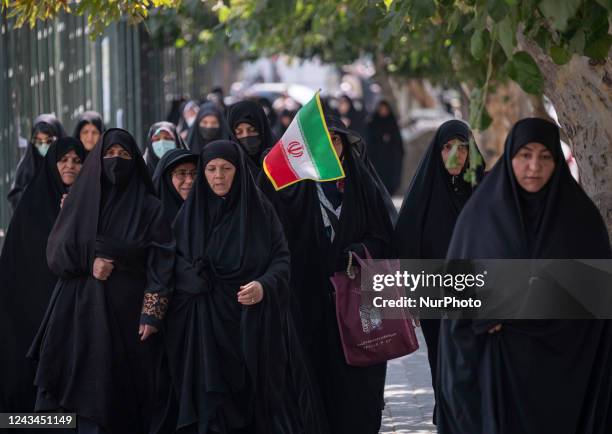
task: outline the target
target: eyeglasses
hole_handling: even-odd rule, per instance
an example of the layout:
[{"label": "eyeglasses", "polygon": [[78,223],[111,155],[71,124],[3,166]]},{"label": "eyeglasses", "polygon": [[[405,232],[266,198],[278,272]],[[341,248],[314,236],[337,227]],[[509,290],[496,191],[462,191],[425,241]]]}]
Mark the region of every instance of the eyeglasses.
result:
[{"label": "eyeglasses", "polygon": [[177,170],[172,172],[171,173],[172,176],[177,178],[180,181],[184,181],[187,177],[191,177],[191,179],[195,179],[197,175],[197,170],[190,170],[192,171],[184,170]]}]

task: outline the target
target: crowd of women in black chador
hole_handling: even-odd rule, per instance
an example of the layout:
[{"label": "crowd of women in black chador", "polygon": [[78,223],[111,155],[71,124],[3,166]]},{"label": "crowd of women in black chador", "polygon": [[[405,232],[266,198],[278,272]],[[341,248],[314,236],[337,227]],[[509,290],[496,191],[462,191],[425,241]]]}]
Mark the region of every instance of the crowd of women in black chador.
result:
[{"label": "crowd of women in black chador", "polygon": [[[504,155],[484,181],[482,167],[476,169],[477,188],[463,180],[469,167],[471,131],[465,123],[455,120],[440,125],[411,183],[398,218],[389,193],[397,189],[399,166],[388,159],[401,159],[401,141],[389,105],[381,101],[369,123],[368,146],[359,133],[328,113],[326,124],[347,177],[335,182],[302,181],[277,192],[261,169],[263,158],[276,141],[265,112],[257,102],[243,100],[230,108],[227,117],[213,103],[184,107],[186,146],[174,124],[159,122],[150,128],[143,158],[133,137],[123,129],[106,129],[99,114],[88,112],[79,117],[73,139],[65,135],[57,119],[45,114],[35,122],[29,147],[18,171],[19,187],[10,198],[20,198],[0,258],[0,341],[8,356],[0,359],[0,411],[76,412],[80,433],[373,434],[380,430],[386,365],[355,368],[346,364],[339,336],[330,275],[346,269],[350,251],[364,257],[366,248],[374,258],[610,258],[607,232],[595,206],[572,178],[562,157],[557,126],[537,118],[519,121],[508,136]],[[510,434],[521,433],[604,434],[612,424],[612,329],[609,321],[482,321],[422,319],[436,400],[435,421],[441,434]]]}]

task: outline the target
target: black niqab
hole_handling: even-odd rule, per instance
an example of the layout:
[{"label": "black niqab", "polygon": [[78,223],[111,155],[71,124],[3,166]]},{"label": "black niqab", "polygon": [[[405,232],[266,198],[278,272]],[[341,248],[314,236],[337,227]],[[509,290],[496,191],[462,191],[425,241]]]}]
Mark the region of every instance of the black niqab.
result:
[{"label": "black niqab", "polygon": [[184,163],[191,162],[197,165],[198,157],[186,149],[177,149],[168,152],[159,162],[153,176],[153,184],[160,200],[167,220],[170,225],[173,221],[184,201],[175,188],[172,182],[172,177],[171,172],[179,165]]},{"label": "black niqab", "polygon": [[62,125],[54,115],[50,114],[40,114],[34,121],[30,138],[27,147],[26,152],[18,164],[16,169],[15,178],[7,198],[15,211],[23,193],[30,182],[35,176],[44,159],[37,150],[34,143],[37,133],[43,128],[51,135],[59,139],[67,135]]},{"label": "black niqab", "polygon": [[161,121],[152,125],[147,135],[146,146],[144,157],[150,175],[153,176],[160,159],[155,153],[152,146],[152,139],[155,134],[160,128],[169,130],[174,137],[175,149],[185,149],[186,147],[184,141],[180,136],[175,125],[169,122]]},{"label": "black niqab", "polygon": [[87,153],[80,141],[69,137],[60,139],[51,145],[40,169],[22,196],[9,226],[0,259],[0,346],[3,352],[0,362],[0,412],[29,412],[33,410],[35,401],[35,390],[33,383],[35,370],[33,364],[25,358],[27,351],[37,331],[44,314],[57,279],[48,268],[45,253],[48,236],[59,212],[62,195],[67,192],[67,188],[62,182],[56,163],[71,150],[75,151],[83,162]]},{"label": "black niqab", "polygon": [[[612,382],[612,330],[609,320],[507,320],[442,320],[440,342],[438,403],[440,408],[438,426],[441,434],[474,433],[500,434],[524,432],[587,433],[603,434],[609,431]],[[467,203],[458,219],[448,251],[449,259],[492,258],[587,259],[611,257],[607,230],[597,208],[571,175],[562,153],[557,127],[544,119],[525,119],[514,125],[507,138],[504,154]],[[512,167],[512,158],[522,145],[537,141],[552,149],[556,168],[546,187],[547,191],[542,204],[543,213],[539,224],[523,213],[523,205]],[[502,330],[491,335],[486,332],[496,323],[502,323]],[[528,234],[534,224],[539,226],[530,243]]]},{"label": "black niqab", "polygon": [[[206,146],[209,143],[215,140],[230,140],[233,138],[233,134],[222,111],[216,103],[212,102],[208,102],[201,105],[197,116],[192,128],[191,128],[186,142],[188,147],[194,154],[199,155]],[[208,116],[212,116],[216,117],[219,123],[219,128],[215,137],[209,138],[205,138],[202,134],[199,127],[201,120]]]},{"label": "black niqab", "polygon": [[265,155],[265,151],[275,145],[276,139],[273,134],[269,121],[261,105],[254,101],[246,100],[237,103],[231,106],[228,116],[228,123],[232,133],[240,123],[247,123],[251,125],[258,131],[261,142],[259,152],[253,156],[249,156],[250,160],[261,170],[261,160],[263,155]]}]

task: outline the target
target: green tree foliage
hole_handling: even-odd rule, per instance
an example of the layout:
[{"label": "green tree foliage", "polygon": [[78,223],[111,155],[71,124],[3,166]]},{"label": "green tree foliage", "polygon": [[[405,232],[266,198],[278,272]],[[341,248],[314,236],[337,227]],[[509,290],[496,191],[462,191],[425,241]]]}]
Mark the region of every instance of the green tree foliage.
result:
[{"label": "green tree foliage", "polygon": [[3,13],[8,12],[7,16],[15,19],[15,27],[21,27],[27,22],[32,28],[38,20],[45,21],[53,18],[62,12],[72,13],[87,16],[92,35],[96,35],[102,32],[104,28],[114,21],[118,20],[125,15],[131,23],[138,23],[148,17],[150,9],[157,8],[175,8],[179,6],[180,0],[110,0],[106,1],[94,0],[81,0],[77,2],[66,0],[1,0],[0,6]]},{"label": "green tree foliage", "polygon": [[[607,59],[612,41],[610,26],[612,0],[600,0],[141,0],[137,1],[117,0],[82,0],[74,5],[66,0],[2,0],[3,8],[16,17],[18,26],[28,21],[31,25],[38,19],[50,19],[62,10],[88,15],[95,32],[123,14],[135,22],[147,17],[147,25],[160,42],[198,48],[204,61],[217,50],[229,47],[246,59],[282,53],[301,58],[318,57],[327,62],[345,64],[362,56],[381,57],[387,73],[410,77],[425,77],[431,80],[451,84],[464,83],[472,90],[470,122],[475,129],[486,129],[491,119],[484,107],[486,95],[496,83],[514,79],[528,94],[542,94],[545,80],[535,60],[528,53],[517,48],[517,33],[533,40],[558,64],[566,64],[575,55],[589,56],[595,63]],[[149,13],[151,8],[159,8],[153,13]]]}]

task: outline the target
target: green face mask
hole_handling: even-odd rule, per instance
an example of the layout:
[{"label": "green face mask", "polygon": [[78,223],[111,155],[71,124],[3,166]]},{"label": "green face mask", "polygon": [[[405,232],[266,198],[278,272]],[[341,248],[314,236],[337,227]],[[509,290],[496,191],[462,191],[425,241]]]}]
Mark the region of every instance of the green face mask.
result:
[{"label": "green face mask", "polygon": [[165,153],[176,148],[176,145],[174,141],[170,140],[159,140],[152,143],[152,147],[155,154],[158,158],[162,158]]},{"label": "green face mask", "polygon": [[35,144],[35,146],[39,153],[42,157],[45,157],[50,147],[50,143],[36,141]]}]

